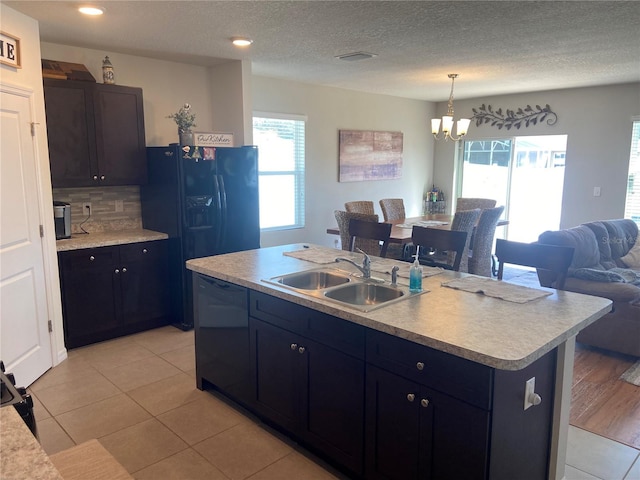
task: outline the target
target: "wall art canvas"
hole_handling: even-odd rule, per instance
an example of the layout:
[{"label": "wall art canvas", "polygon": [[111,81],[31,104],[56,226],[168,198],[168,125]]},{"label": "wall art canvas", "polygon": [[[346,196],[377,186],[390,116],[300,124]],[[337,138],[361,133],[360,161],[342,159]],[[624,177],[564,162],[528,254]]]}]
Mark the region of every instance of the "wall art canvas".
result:
[{"label": "wall art canvas", "polygon": [[346,182],[396,179],[402,177],[403,134],[398,132],[349,130],[339,130],[339,182]]}]

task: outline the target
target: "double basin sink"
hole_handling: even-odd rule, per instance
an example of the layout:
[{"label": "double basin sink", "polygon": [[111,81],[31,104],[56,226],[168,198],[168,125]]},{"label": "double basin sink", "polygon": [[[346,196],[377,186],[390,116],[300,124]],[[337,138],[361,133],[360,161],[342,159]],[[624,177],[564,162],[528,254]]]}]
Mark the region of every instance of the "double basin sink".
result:
[{"label": "double basin sink", "polygon": [[403,286],[390,284],[378,279],[365,279],[343,270],[327,267],[280,275],[265,281],[281,286],[284,286],[313,297],[320,298],[365,312],[388,305],[419,294],[422,292],[410,292],[408,288]]}]

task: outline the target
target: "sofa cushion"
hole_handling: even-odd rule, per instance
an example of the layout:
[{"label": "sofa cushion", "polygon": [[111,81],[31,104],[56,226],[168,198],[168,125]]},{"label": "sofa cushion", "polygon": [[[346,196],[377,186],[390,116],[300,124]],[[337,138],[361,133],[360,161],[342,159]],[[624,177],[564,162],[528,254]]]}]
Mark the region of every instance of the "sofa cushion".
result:
[{"label": "sofa cushion", "polygon": [[620,260],[620,258],[627,254],[634,244],[638,235],[638,227],[636,223],[629,219],[612,220],[602,221],[602,223],[608,231],[612,259],[616,262],[618,267],[624,267]]},{"label": "sofa cushion", "polygon": [[618,266],[612,257],[611,240],[609,235],[609,231],[603,222],[590,222],[583,225],[592,230],[595,236],[599,251],[600,258],[599,262],[602,267],[607,270]]},{"label": "sofa cushion", "polygon": [[582,225],[580,226],[558,231],[546,231],[539,235],[538,243],[574,247],[574,254],[571,266],[569,268],[569,276],[575,269],[582,268],[589,268],[604,269],[600,263],[600,252],[594,232],[586,226]]}]

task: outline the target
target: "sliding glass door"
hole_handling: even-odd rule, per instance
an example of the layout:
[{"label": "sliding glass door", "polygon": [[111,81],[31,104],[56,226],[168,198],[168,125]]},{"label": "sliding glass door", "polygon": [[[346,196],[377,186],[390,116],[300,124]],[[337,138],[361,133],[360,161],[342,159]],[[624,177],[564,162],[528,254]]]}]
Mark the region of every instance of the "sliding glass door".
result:
[{"label": "sliding glass door", "polygon": [[462,146],[462,158],[461,179],[458,197],[471,197],[492,198],[496,200],[498,205],[506,205],[503,217],[509,220],[509,226],[497,229],[496,237],[517,241],[528,242],[537,241],[538,235],[546,230],[559,230],[563,186],[567,135],[555,135],[553,136],[527,136],[498,139],[465,141]]}]

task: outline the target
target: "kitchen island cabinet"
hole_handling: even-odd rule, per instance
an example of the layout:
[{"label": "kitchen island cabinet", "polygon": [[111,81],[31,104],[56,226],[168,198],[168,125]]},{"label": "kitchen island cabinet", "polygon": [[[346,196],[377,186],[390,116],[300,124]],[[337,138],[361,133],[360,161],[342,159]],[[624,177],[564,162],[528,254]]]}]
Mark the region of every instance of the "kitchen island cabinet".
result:
[{"label": "kitchen island cabinet", "polygon": [[[448,271],[423,280],[427,293],[366,313],[263,280],[287,273],[314,268],[318,265],[282,255],[286,251],[303,250],[303,245],[289,245],[187,261],[189,270],[249,289],[250,310],[256,297],[262,305],[262,318],[252,312],[249,320],[254,338],[250,350],[257,401],[250,409],[355,477],[374,478],[485,478],[490,479],[563,478],[570,389],[572,348],[576,333],[609,311],[612,303],[605,299],[556,291],[550,296],[523,304],[518,304],[444,287],[442,282],[467,275]],[[359,403],[348,407],[358,420],[364,412],[363,454],[350,465],[332,453],[313,444],[299,427],[307,412],[301,411],[300,395],[314,394],[323,402],[364,381],[364,396],[355,395]],[[351,380],[326,384],[325,379],[340,375],[344,359],[337,360],[330,369],[313,370],[307,360],[299,360],[316,342],[362,363],[352,370]],[[332,328],[357,327],[365,334],[365,352],[356,347],[347,354],[338,347],[340,335],[328,335],[321,341],[306,334],[314,330],[313,317],[324,318]],[[525,384],[534,378],[539,404],[525,408]],[[310,403],[308,409],[311,415],[323,405]],[[305,347],[302,355],[291,347]]]},{"label": "kitchen island cabinet", "polygon": [[111,186],[142,184],[146,182],[146,154],[142,90],[138,88],[78,81],[44,79],[44,89],[51,174],[53,187]]},{"label": "kitchen island cabinet", "polygon": [[64,335],[66,348],[73,348],[170,323],[167,240],[153,241],[58,252],[62,295]]}]

